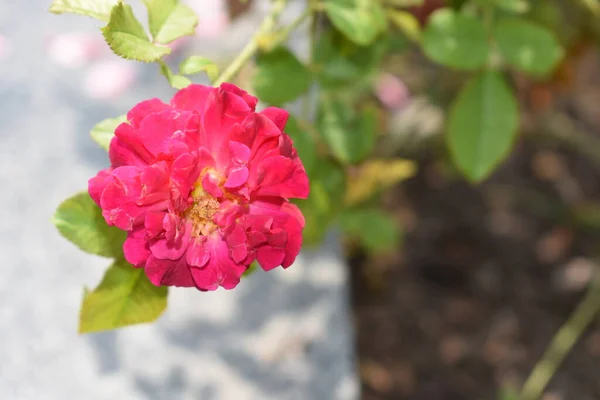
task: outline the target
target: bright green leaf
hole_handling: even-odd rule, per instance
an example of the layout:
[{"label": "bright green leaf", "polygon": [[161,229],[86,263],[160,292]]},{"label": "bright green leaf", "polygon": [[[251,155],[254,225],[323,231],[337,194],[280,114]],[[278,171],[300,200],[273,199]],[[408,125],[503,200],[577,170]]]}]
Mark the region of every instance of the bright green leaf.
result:
[{"label": "bright green leaf", "polygon": [[180,73],[184,75],[193,75],[198,73],[202,71],[206,72],[206,73],[211,81],[215,81],[219,74],[219,68],[215,63],[204,57],[198,56],[190,56],[179,65]]},{"label": "bright green leaf", "polygon": [[495,38],[501,53],[508,63],[520,70],[535,75],[545,75],[551,72],[562,58],[564,53],[563,50],[552,32],[545,28],[530,21],[515,19],[507,19],[499,22],[495,28]]},{"label": "bright green leaf", "polygon": [[173,88],[182,89],[188,86],[192,83],[190,79],[184,76],[175,74],[170,69],[167,64],[160,60],[160,70],[161,74],[165,76]]},{"label": "bright green leaf", "polygon": [[410,39],[416,42],[420,42],[421,38],[421,27],[419,22],[413,14],[409,12],[397,10],[388,10],[388,16],[393,23]]},{"label": "bright green leaf", "polygon": [[57,14],[70,13],[92,17],[102,21],[108,21],[110,17],[110,13],[113,6],[117,4],[118,0],[54,0],[50,6],[50,12]]},{"label": "bright green leaf", "polygon": [[324,5],[326,14],[334,25],[338,29],[351,40],[357,44],[362,45],[367,45],[373,42],[378,35],[386,29],[385,11],[377,1],[367,0],[327,0]]},{"label": "bright green leaf", "polygon": [[156,320],[165,310],[167,303],[167,287],[158,287],[152,284],[145,275],[143,268],[136,268],[122,260],[118,260],[108,269],[100,285],[93,291],[86,294],[81,308],[79,333],[88,333],[109,330],[135,324],[150,322]]},{"label": "bright green leaf", "polygon": [[111,141],[114,135],[115,129],[122,123],[127,121],[126,115],[122,115],[118,117],[106,119],[94,126],[90,132],[90,135],[94,141],[100,145],[104,149],[108,151]]},{"label": "bright green leaf", "polygon": [[270,52],[261,54],[258,58],[257,65],[258,69],[253,79],[253,86],[257,95],[261,100],[271,104],[279,106],[294,100],[299,96],[307,91],[311,83],[312,79],[310,71],[288,50],[284,48],[278,48]]},{"label": "bright green leaf", "polygon": [[443,65],[459,69],[473,70],[484,66],[488,57],[488,43],[485,29],[481,21],[473,16],[461,14],[448,8],[443,8],[434,12],[430,17],[422,35],[422,43],[425,54],[433,60]]},{"label": "bright green leaf", "polygon": [[81,249],[86,252],[106,257],[116,258],[122,256],[122,247],[126,236],[125,232],[115,227],[108,226],[103,217],[101,210],[90,197],[87,192],[82,192],[66,200],[60,204],[53,217],[53,221],[61,234]]},{"label": "bright green leaf", "polygon": [[102,30],[103,35],[108,45],[114,53],[126,59],[130,59],[145,62],[152,62],[160,59],[171,52],[169,47],[157,45],[150,42],[144,29],[134,15],[131,7],[120,3],[112,9],[109,23]]},{"label": "bright green leaf", "polygon": [[455,163],[462,172],[472,181],[480,181],[487,177],[493,170],[509,153],[513,144],[518,126],[519,113],[515,98],[507,84],[499,73],[492,71],[485,71],[471,79],[463,88],[454,102],[449,116],[447,138],[450,151]]},{"label": "bright green leaf", "polygon": [[344,232],[352,237],[360,240],[369,250],[378,251],[392,249],[399,244],[400,238],[400,230],[398,225],[391,216],[379,209],[353,209],[343,212],[341,218],[341,226]]},{"label": "bright green leaf", "polygon": [[301,128],[297,120],[290,114],[284,131],[293,139],[294,146],[297,150],[299,156],[309,176],[317,161],[316,145],[314,137],[308,132]]},{"label": "bright green leaf", "polygon": [[257,269],[258,263],[259,262],[255,261],[250,264],[250,265],[242,275],[243,277],[247,277],[254,273]]},{"label": "bright green leaf", "polygon": [[318,121],[319,131],[337,158],[344,163],[356,163],[362,160],[365,156],[369,154],[374,145],[377,121],[374,109],[367,109],[358,117],[354,116],[353,110],[349,108],[349,105],[340,101],[326,99],[322,103],[319,112]]},{"label": "bright green leaf", "polygon": [[180,37],[194,34],[196,25],[198,24],[198,19],[193,9],[183,4],[180,4],[179,0],[142,0],[148,9],[149,25],[150,31],[155,41],[164,44],[168,43]]}]

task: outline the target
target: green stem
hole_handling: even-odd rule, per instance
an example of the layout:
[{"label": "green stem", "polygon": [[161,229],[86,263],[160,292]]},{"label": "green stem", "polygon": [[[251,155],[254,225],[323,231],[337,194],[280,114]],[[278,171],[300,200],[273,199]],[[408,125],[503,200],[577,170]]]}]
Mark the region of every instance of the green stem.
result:
[{"label": "green stem", "polygon": [[[318,15],[313,13],[311,16],[311,21],[309,33],[309,56],[308,63],[311,70],[313,70],[314,58],[314,50],[316,43],[317,38],[318,22]],[[301,114],[304,119],[308,120],[310,116],[311,103],[310,88],[308,93],[306,93],[302,101],[301,110]],[[309,7],[314,10],[313,4],[309,2]]]},{"label": "green stem", "polygon": [[240,70],[254,55],[257,51],[259,47],[259,40],[261,36],[272,31],[276,24],[277,19],[285,7],[288,0],[276,0],[270,13],[265,18],[257,31],[252,38],[231,63],[214,82],[214,86],[218,86],[222,83],[231,80]]},{"label": "green stem", "polygon": [[289,25],[277,32],[276,36],[269,44],[267,50],[270,50],[275,48],[285,41],[286,41],[290,34],[303,23],[306,19],[312,15],[312,11],[310,9],[306,9],[304,12],[293,21]]},{"label": "green stem", "polygon": [[538,400],[542,395],[548,383],[557,370],[566,356],[575,344],[579,338],[593,320],[600,310],[600,274],[596,272],[596,276],[584,298],[577,307],[568,320],[561,328],[555,336],[542,358],[537,364],[524,385],[521,394],[520,400]]}]

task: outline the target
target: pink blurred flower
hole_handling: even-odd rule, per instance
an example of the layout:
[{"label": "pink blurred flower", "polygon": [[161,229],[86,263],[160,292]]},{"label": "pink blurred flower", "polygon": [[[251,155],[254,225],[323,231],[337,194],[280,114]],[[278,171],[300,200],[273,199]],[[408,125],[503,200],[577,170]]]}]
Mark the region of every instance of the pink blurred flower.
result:
[{"label": "pink blurred flower", "polygon": [[84,85],[85,92],[92,98],[101,99],[111,99],[117,97],[129,88],[135,82],[136,76],[136,68],[132,63],[125,60],[115,59],[96,63],[90,67],[86,74]]},{"label": "pink blurred flower", "polygon": [[199,18],[199,23],[196,29],[196,35],[201,38],[216,38],[222,35],[230,24],[230,18],[224,1],[220,0],[188,0],[187,2],[190,7],[195,11]]},{"label": "pink blurred flower", "polygon": [[408,89],[402,80],[389,73],[382,73],[379,77],[375,85],[375,93],[377,97],[386,108],[393,110],[398,110],[406,106],[410,98],[410,94]]},{"label": "pink blurred flower", "polygon": [[12,44],[9,40],[9,39],[2,35],[0,35],[0,60],[3,60],[8,58],[12,53]]},{"label": "pink blurred flower", "polygon": [[214,290],[221,286],[229,290],[237,285],[243,273],[255,259],[265,271],[279,266],[290,267],[301,248],[304,219],[298,208],[289,202],[289,198],[307,198],[309,189],[307,175],[289,136],[283,132],[288,116],[285,110],[273,107],[257,113],[255,109],[257,99],[234,85],[225,83],[218,88],[199,85],[192,85],[178,92],[168,106],[157,99],[147,100],[134,107],[128,114],[128,122],[118,126],[110,146],[111,167],[89,180],[89,194],[102,209],[106,222],[129,232],[123,248],[126,259],[136,267],[144,268],[149,280],[156,285],[195,287],[201,290]]},{"label": "pink blurred flower", "polygon": [[76,68],[84,66],[98,56],[102,54],[105,45],[101,36],[80,32],[67,32],[52,37],[47,41],[46,50],[51,60],[64,67],[71,68]]}]

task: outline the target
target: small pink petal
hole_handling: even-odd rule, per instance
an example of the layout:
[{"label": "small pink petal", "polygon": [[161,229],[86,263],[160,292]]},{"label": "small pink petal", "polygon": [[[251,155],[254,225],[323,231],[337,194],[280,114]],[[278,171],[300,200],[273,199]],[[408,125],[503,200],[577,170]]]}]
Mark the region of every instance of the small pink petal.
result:
[{"label": "small pink petal", "polygon": [[0,60],[4,60],[9,58],[12,53],[13,49],[12,43],[10,42],[8,38],[2,35],[0,35]]},{"label": "small pink petal", "polygon": [[249,172],[247,167],[239,167],[231,170],[223,187],[230,188],[234,188],[242,185],[246,183],[248,179]]},{"label": "small pink petal", "polygon": [[285,250],[282,248],[267,246],[260,246],[257,251],[257,259],[263,270],[268,271],[282,264],[285,257]]},{"label": "small pink petal", "polygon": [[378,98],[386,108],[394,110],[398,110],[404,107],[407,103],[410,97],[410,94],[408,89],[402,80],[388,73],[382,73],[379,77],[375,85],[375,93]]},{"label": "small pink petal", "polygon": [[129,233],[127,238],[124,243],[123,250],[125,258],[127,261],[135,266],[143,266],[151,253],[148,247],[148,243],[145,239],[145,233],[144,229],[140,228]]},{"label": "small pink petal", "polygon": [[191,242],[187,250],[186,255],[186,260],[189,265],[196,267],[203,267],[209,261],[210,257],[210,253],[204,249],[203,242],[199,240]]}]

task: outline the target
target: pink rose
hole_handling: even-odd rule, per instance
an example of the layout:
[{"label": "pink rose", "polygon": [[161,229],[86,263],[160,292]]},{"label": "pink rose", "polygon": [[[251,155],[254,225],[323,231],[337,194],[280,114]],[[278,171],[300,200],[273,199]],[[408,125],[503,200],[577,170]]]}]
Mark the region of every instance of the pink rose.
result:
[{"label": "pink rose", "polygon": [[306,198],[309,192],[308,177],[289,136],[283,132],[288,116],[285,110],[273,107],[258,113],[254,111],[258,99],[232,84],[224,83],[218,88],[199,85],[192,85],[178,92],[168,106],[157,99],[147,100],[134,107],[127,115],[128,122],[118,126],[110,146],[111,168],[101,171],[89,181],[89,194],[102,209],[107,223],[129,232],[123,247],[125,258],[136,267],[143,268],[150,281],[156,285],[195,287],[201,290],[214,290],[221,286],[227,289],[234,288],[250,264],[256,260],[265,271],[279,266],[290,267],[301,248],[304,219],[298,208],[289,202],[289,198]]}]

